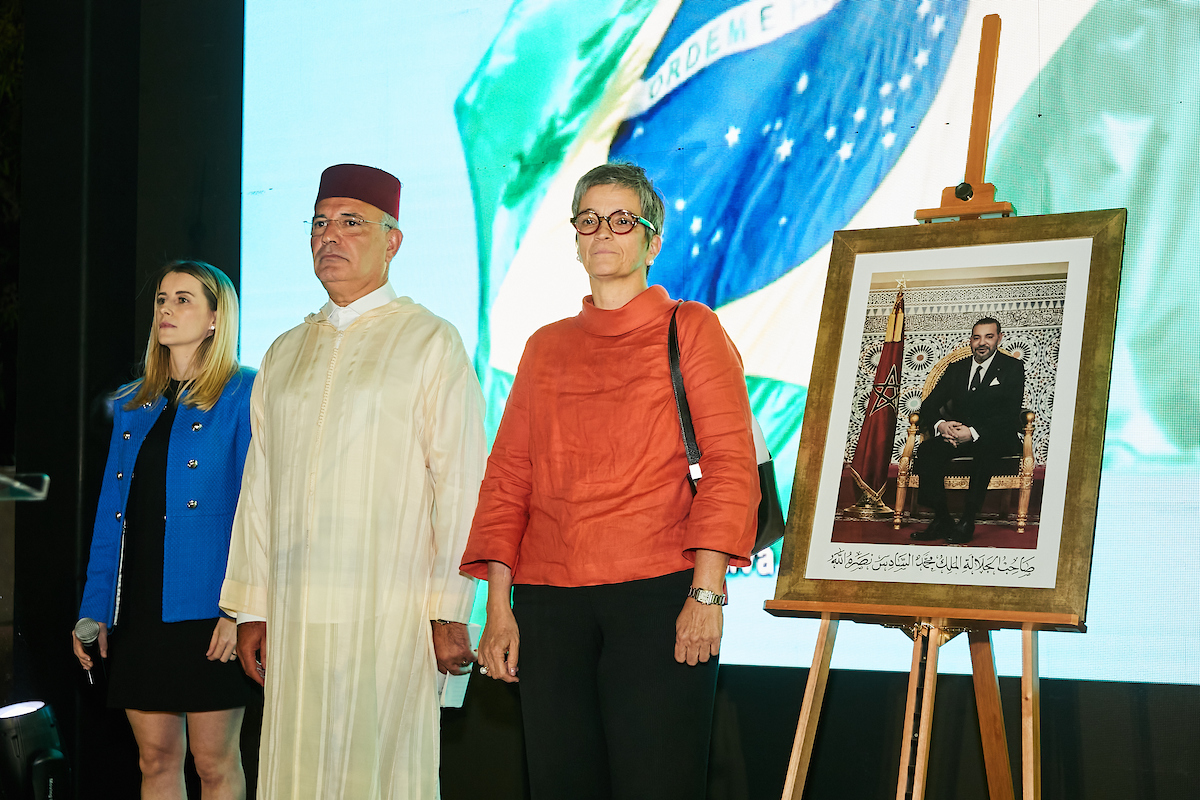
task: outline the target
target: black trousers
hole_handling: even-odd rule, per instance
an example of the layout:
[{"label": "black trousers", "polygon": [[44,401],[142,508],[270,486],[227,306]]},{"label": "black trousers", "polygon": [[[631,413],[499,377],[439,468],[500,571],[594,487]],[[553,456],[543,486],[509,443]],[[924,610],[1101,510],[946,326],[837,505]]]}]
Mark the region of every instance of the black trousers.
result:
[{"label": "black trousers", "polygon": [[988,446],[982,438],[978,441],[954,446],[940,437],[930,436],[919,445],[916,455],[915,469],[919,478],[918,501],[921,505],[930,508],[939,516],[949,516],[944,485],[944,480],[952,459],[963,456],[972,457],[969,485],[964,503],[962,518],[973,522],[983,504],[989,482],[998,470],[1003,456],[1010,454],[1015,450],[1010,442],[1008,447]]},{"label": "black trousers", "polygon": [[717,659],[693,667],[674,661],[675,624],[693,577],[691,570],[651,579],[588,587],[515,586],[513,608],[520,631],[519,679],[532,800],[634,800],[701,800],[705,797],[707,765],[717,670]]}]

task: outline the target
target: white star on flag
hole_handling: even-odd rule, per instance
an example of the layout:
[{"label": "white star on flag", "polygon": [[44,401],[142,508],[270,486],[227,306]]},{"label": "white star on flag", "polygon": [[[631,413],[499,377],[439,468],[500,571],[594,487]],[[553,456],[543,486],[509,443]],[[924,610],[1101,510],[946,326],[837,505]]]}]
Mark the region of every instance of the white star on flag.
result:
[{"label": "white star on flag", "polygon": [[939,15],[935,17],[935,19],[931,26],[931,33],[934,38],[938,37],[945,27],[945,18]]},{"label": "white star on flag", "polygon": [[919,69],[923,69],[929,62],[929,50],[925,49],[921,49],[913,60]]},{"label": "white star on flag", "polygon": [[890,95],[893,90],[894,86],[891,82],[887,82],[880,87],[879,93],[880,97],[886,98]]},{"label": "white star on flag", "polygon": [[835,126],[830,126],[826,131],[824,135],[827,141],[830,141],[836,136],[837,130]]},{"label": "white star on flag", "polygon": [[727,142],[728,146],[732,146],[738,142],[741,131],[740,129],[734,126],[730,126],[724,138]]},{"label": "white star on flag", "polygon": [[855,145],[851,142],[844,142],[837,152],[840,158],[843,162],[847,160],[851,157]]},{"label": "white star on flag", "polygon": [[923,19],[931,10],[932,3],[928,0],[922,0],[917,10],[919,17]]},{"label": "white star on flag", "polygon": [[885,108],[880,117],[881,125],[886,126],[893,123],[895,115],[895,109],[888,107],[890,108]]},{"label": "white star on flag", "polygon": [[913,76],[907,73],[902,76],[898,83],[899,88],[903,91],[908,91],[912,84]]},{"label": "white star on flag", "polygon": [[892,131],[888,131],[882,138],[882,143],[885,148],[890,148],[894,143],[896,138],[896,134]]},{"label": "white star on flag", "polygon": [[780,161],[784,161],[790,156],[794,142],[785,136],[784,140],[778,148],[776,148],[776,153],[780,160]]},{"label": "white star on flag", "polygon": [[682,198],[678,198],[675,202],[674,206],[677,211],[682,211],[686,206],[686,200]]},{"label": "white star on flag", "polygon": [[690,229],[693,234],[698,234],[702,227],[702,220],[699,216],[694,217],[690,226]]},{"label": "white star on flag", "polygon": [[866,113],[866,109],[860,106],[853,114],[853,118],[856,123],[861,123],[865,119]]},{"label": "white star on flag", "polygon": [[796,93],[803,93],[807,88],[809,83],[809,77],[807,73],[803,73],[800,77],[796,85]]}]

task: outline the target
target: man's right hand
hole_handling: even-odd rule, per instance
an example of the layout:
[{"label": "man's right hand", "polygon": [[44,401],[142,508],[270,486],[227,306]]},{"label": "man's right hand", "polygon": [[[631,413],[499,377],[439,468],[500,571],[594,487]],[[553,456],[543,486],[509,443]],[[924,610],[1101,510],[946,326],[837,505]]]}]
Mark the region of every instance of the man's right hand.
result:
[{"label": "man's right hand", "polygon": [[267,664],[267,640],[266,622],[257,621],[240,623],[237,627],[237,657],[246,675],[261,686],[265,684],[265,679]]},{"label": "man's right hand", "polygon": [[[956,421],[950,420],[945,420],[938,423],[935,428],[935,432],[945,441],[955,447],[962,443],[971,439],[969,428]],[[965,441],[963,436],[965,432]]]},{"label": "man's right hand", "polygon": [[948,436],[955,447],[973,441],[970,427],[954,420],[944,427],[949,427]]}]

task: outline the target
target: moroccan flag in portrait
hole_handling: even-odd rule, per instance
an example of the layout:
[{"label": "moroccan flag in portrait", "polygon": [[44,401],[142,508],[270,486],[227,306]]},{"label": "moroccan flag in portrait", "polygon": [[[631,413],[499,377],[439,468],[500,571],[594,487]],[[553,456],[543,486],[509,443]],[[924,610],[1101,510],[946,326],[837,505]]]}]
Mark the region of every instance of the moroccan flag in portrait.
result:
[{"label": "moroccan flag in portrait", "polygon": [[904,303],[902,290],[897,293],[893,308],[888,317],[885,339],[866,406],[863,424],[851,465],[861,497],[864,488],[875,494],[881,494],[886,482],[893,449],[896,427],[904,345]]}]

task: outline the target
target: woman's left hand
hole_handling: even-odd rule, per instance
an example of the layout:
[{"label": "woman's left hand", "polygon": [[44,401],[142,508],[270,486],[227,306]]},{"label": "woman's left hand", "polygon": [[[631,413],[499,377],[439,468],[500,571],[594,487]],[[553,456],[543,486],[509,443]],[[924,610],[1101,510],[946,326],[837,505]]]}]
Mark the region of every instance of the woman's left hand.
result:
[{"label": "woman's left hand", "polygon": [[683,609],[676,621],[676,639],[674,651],[675,661],[693,666],[718,655],[723,627],[723,615],[722,606],[702,604],[690,597],[685,602]]},{"label": "woman's left hand", "polygon": [[226,662],[236,659],[237,626],[234,620],[222,616],[218,620],[212,635],[206,656],[208,660]]},{"label": "woman's left hand", "polygon": [[[676,638],[674,654],[676,661],[694,666],[718,655],[723,627],[723,613],[721,605],[706,605],[688,596],[676,623]],[[721,593],[730,555],[721,552],[698,548],[694,553],[694,563],[693,586]]]}]

